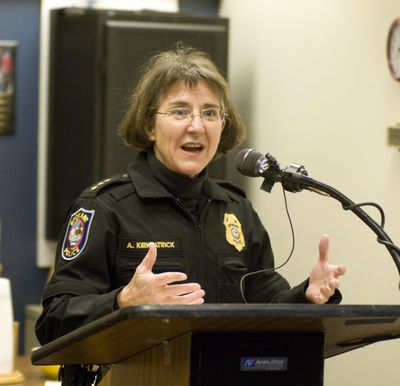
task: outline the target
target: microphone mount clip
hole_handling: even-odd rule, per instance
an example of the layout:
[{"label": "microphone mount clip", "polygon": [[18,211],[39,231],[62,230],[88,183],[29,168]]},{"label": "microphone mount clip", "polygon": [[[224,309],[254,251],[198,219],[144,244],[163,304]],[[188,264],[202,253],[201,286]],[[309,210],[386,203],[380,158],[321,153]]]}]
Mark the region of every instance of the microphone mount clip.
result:
[{"label": "microphone mount clip", "polygon": [[262,173],[264,180],[260,188],[265,191],[269,193],[273,190],[272,189],[276,182],[281,183],[284,189],[291,192],[299,192],[303,190],[303,186],[300,184],[304,181],[302,177],[309,175],[308,174],[304,166],[299,164],[293,163],[286,168],[282,169],[276,159],[271,154],[267,153],[265,156],[268,162],[267,164],[268,166]]}]

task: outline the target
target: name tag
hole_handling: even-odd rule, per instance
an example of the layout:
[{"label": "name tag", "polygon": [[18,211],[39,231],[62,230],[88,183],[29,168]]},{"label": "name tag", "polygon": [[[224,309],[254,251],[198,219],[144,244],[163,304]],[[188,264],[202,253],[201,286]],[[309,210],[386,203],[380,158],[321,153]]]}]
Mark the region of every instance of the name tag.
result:
[{"label": "name tag", "polygon": [[119,240],[119,250],[125,252],[132,252],[136,251],[137,252],[149,249],[149,244],[151,241],[154,242],[158,250],[165,251],[182,251],[181,240],[175,239],[169,239],[147,240],[123,239]]}]

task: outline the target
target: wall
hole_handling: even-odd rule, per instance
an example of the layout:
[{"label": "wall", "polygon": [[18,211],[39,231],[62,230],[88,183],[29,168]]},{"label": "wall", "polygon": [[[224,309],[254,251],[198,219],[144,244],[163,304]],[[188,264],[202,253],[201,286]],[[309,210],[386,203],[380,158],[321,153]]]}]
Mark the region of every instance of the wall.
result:
[{"label": "wall", "polygon": [[20,348],[23,344],[22,337],[25,304],[39,302],[46,274],[36,267],[36,183],[37,169],[36,165],[37,155],[37,117],[38,97],[37,99],[40,0],[0,0],[0,40],[14,40],[18,42],[16,66],[16,125],[15,134],[7,136],[0,136],[0,178],[1,182],[0,203],[0,218],[2,225],[1,245],[0,255],[4,270],[3,275],[11,279],[14,312],[14,317],[21,322]]},{"label": "wall", "polygon": [[[386,128],[400,120],[400,84],[390,77],[386,61],[386,39],[391,22],[400,15],[400,0],[327,0],[323,1],[303,0],[248,0],[245,5],[241,0],[224,0],[220,14],[231,19],[230,44],[230,83],[250,129],[249,145],[264,153],[271,152],[283,166],[295,162],[304,164],[311,176],[336,188],[356,202],[375,201],[384,208],[386,215],[386,232],[399,244],[400,153],[386,144]],[[384,247],[378,244],[374,233],[352,213],[343,211],[337,201],[308,192],[288,194],[289,207],[295,229],[296,245],[294,256],[282,273],[295,285],[306,277],[317,255],[319,237],[323,232],[331,235],[331,261],[345,263],[348,271],[342,282],[344,304],[399,304],[399,275],[391,257]],[[326,361],[325,380],[327,385],[395,386],[399,384],[397,366],[400,344],[398,340],[373,345]],[[248,192],[272,238],[277,264],[284,261],[291,249],[291,235],[283,203],[281,187],[276,185],[271,194],[259,190],[261,179],[248,179]],[[379,219],[378,211],[366,209],[372,217]]]}]

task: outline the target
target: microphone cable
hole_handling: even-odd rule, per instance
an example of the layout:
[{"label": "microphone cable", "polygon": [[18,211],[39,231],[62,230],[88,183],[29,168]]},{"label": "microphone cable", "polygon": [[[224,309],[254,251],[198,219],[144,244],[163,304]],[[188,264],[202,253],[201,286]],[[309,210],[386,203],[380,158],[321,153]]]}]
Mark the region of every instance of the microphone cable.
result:
[{"label": "microphone cable", "polygon": [[[291,249],[288,256],[283,263],[276,267],[264,269],[247,273],[243,275],[240,281],[240,291],[243,302],[247,304],[244,292],[244,283],[247,278],[254,275],[262,273],[266,273],[279,270],[289,263],[293,255],[296,243],[295,232],[292,220],[289,209],[287,196],[286,191],[282,185],[281,185],[284,202],[285,210],[289,224],[291,233],[292,244]],[[380,205],[374,202],[363,202],[365,203],[354,204],[346,206],[342,205],[344,210],[351,210],[358,207],[366,206],[370,206],[375,207],[379,211],[381,219],[380,225],[384,229],[385,221],[385,215],[384,211]],[[394,247],[392,243],[387,242],[378,238],[378,242],[384,245],[388,245]]]},{"label": "microphone cable", "polygon": [[262,273],[266,273],[279,270],[287,264],[291,260],[296,244],[295,233],[293,224],[289,210],[287,197],[286,192],[283,186],[281,186],[284,200],[285,209],[290,228],[291,232],[292,244],[290,252],[288,256],[283,263],[276,267],[264,269],[247,273],[243,275],[240,281],[240,290],[242,298],[244,303],[247,304],[247,301],[245,297],[244,290],[244,281],[249,277],[258,274]]}]

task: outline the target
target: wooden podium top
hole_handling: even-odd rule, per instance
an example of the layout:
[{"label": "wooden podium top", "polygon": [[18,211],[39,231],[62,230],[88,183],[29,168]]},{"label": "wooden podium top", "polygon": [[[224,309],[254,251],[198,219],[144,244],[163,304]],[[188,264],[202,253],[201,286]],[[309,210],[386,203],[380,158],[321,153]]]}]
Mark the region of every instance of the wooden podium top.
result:
[{"label": "wooden podium top", "polygon": [[59,338],[32,352],[32,363],[37,365],[42,364],[102,364],[115,363],[162,343],[187,333],[218,332],[325,332],[325,359],[379,341],[400,338],[400,305],[326,305],[302,304],[207,304],[189,306],[149,305],[137,306],[118,310]]}]

